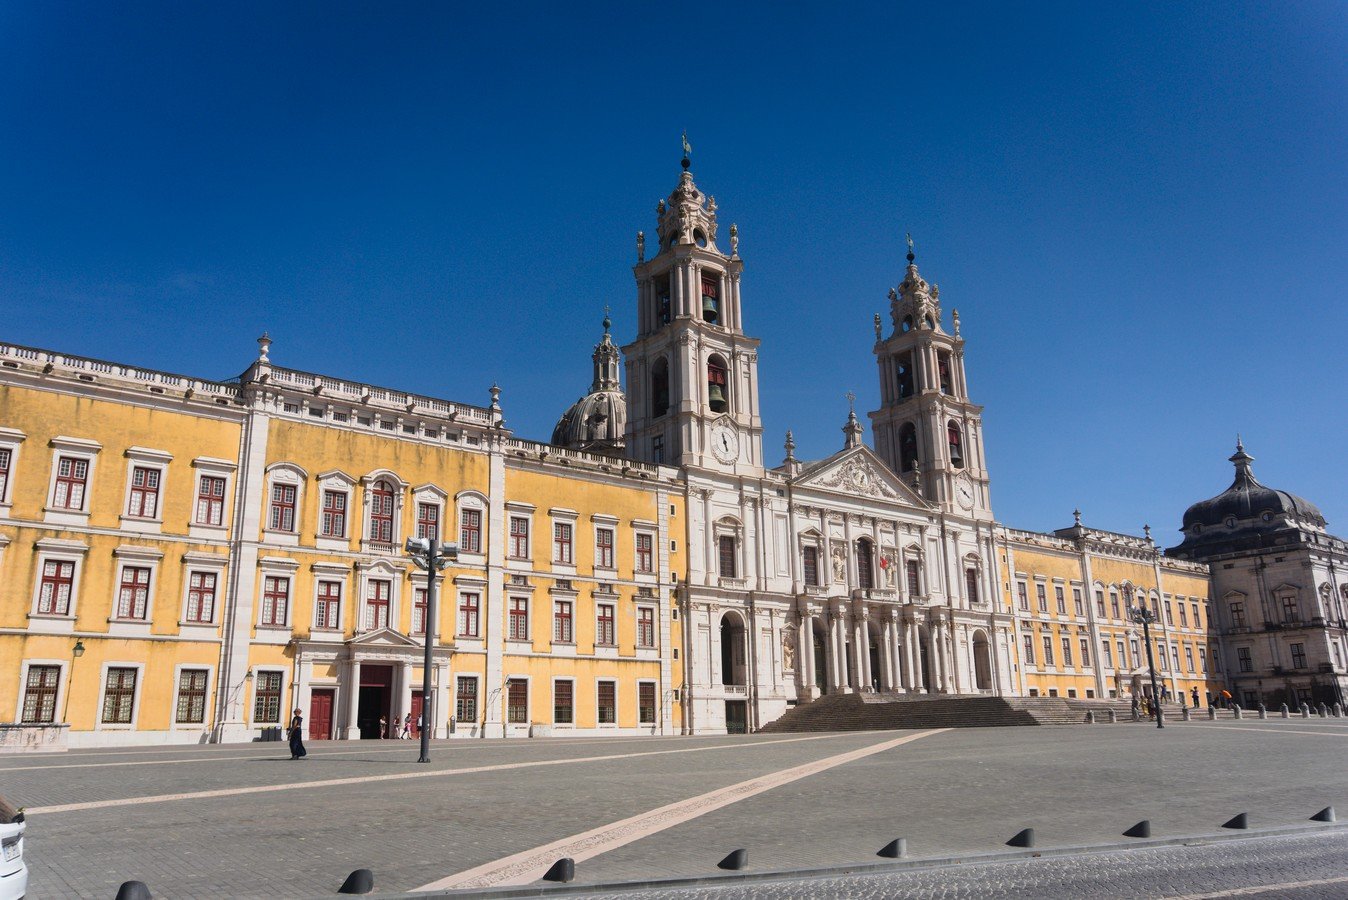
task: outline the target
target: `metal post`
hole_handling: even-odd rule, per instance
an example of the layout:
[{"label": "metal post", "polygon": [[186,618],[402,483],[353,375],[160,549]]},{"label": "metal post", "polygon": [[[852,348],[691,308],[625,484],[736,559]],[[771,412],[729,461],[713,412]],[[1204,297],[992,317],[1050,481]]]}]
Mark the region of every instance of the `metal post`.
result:
[{"label": "metal post", "polygon": [[427,594],[425,614],[423,623],[425,636],[423,666],[422,701],[419,726],[420,752],[418,763],[429,763],[429,736],[432,712],[432,681],[431,677],[432,653],[436,605],[435,590],[435,577],[438,570],[439,550],[436,539],[430,538],[427,555]]},{"label": "metal post", "polygon": [[1152,688],[1152,703],[1156,712],[1157,728],[1164,728],[1163,710],[1161,705],[1152,645],[1149,634],[1149,624],[1155,619],[1154,614],[1147,608],[1140,606],[1133,609],[1133,620],[1142,624],[1144,631],[1144,640],[1146,648],[1150,680]]}]

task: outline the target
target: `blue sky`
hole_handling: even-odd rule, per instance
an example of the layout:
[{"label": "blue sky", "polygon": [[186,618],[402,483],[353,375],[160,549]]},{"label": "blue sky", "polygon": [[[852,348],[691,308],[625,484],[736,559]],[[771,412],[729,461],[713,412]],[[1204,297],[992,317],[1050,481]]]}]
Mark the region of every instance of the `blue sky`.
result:
[{"label": "blue sky", "polygon": [[762,339],[761,386],[770,461],[790,426],[805,458],[840,449],[848,389],[864,412],[879,398],[870,319],[902,276],[903,232],[913,232],[923,273],[962,314],[972,397],[983,405],[995,512],[1003,522],[1037,530],[1069,525],[1074,505],[1097,527],[1138,532],[1145,521],[1169,544],[1185,506],[1227,487],[1235,432],[1243,432],[1261,481],[1312,498],[1340,533],[1348,533],[1341,450],[1348,438],[1348,312],[1348,4],[1320,2],[1272,4],[659,4],[10,4],[0,14],[0,339],[215,378],[238,374],[268,328],[276,363],[476,403],[499,380],[509,424],[522,436],[546,440],[557,417],[586,387],[603,307],[611,303],[620,341],[634,331],[634,232],[654,229],[654,205],[677,181],[680,131],[689,131],[696,179],[740,228],[746,330]]}]

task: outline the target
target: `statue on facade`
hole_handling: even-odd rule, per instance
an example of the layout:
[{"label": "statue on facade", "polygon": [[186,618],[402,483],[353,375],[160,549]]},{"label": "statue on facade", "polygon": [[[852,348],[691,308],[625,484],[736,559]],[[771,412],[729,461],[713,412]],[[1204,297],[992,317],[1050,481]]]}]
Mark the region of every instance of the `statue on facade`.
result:
[{"label": "statue on facade", "polygon": [[782,638],[782,652],[783,670],[789,672],[795,670],[795,648],[796,628],[793,626],[789,626],[783,629]]},{"label": "statue on facade", "polygon": [[835,546],[831,552],[834,580],[838,582],[844,582],[846,577],[846,569],[845,552],[841,546]]},{"label": "statue on facade", "polygon": [[884,576],[887,587],[892,588],[896,587],[897,571],[897,562],[896,555],[893,551],[888,551],[883,554],[884,565],[883,570]]}]

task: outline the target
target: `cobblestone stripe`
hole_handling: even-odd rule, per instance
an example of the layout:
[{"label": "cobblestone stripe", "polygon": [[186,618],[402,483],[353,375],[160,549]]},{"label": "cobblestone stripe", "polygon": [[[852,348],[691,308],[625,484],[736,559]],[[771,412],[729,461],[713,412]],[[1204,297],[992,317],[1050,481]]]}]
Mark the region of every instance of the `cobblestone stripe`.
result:
[{"label": "cobblestone stripe", "polygon": [[[246,755],[194,758],[143,760],[84,763],[0,767],[0,773],[6,772],[32,770],[48,771],[62,769],[117,767],[152,765],[156,766],[186,763],[208,763],[226,761],[264,759],[272,754],[253,753]],[[323,757],[350,755],[367,755],[381,753],[408,753],[410,748],[402,748],[338,751],[323,750]],[[275,755],[290,752],[286,749]]]},{"label": "cobblestone stripe", "polygon": [[1285,892],[1290,890],[1323,886],[1348,882],[1348,875],[1334,878],[1302,881],[1229,889],[1214,893],[1194,894],[1167,896],[1164,900],[1217,900],[1228,897],[1237,896],[1248,896],[1274,892]]},{"label": "cobblestone stripe", "polygon": [[[1187,723],[1187,727],[1201,727],[1207,729],[1217,729],[1237,731],[1246,733],[1263,734],[1299,734],[1317,736],[1324,736],[1348,738],[1348,732],[1316,731],[1297,730],[1279,726],[1276,730],[1262,731],[1258,727],[1240,726],[1202,725],[1197,726],[1193,723]],[[1186,727],[1186,723],[1170,723],[1182,727]]]},{"label": "cobblestone stripe", "polygon": [[730,749],[749,749],[783,743],[833,739],[853,735],[833,733],[767,741],[727,744],[666,750],[556,759],[467,767],[452,769],[321,780],[126,798],[26,808],[27,816],[186,800],[195,800],[292,790],[464,775],[478,773],[560,765],[568,765],[622,759]]},{"label": "cobblestone stripe", "polygon": [[950,729],[936,729],[908,735],[765,775],[652,810],[446,877],[415,889],[419,892],[521,885],[536,881],[558,858],[569,857],[578,862],[593,857],[774,788]]}]

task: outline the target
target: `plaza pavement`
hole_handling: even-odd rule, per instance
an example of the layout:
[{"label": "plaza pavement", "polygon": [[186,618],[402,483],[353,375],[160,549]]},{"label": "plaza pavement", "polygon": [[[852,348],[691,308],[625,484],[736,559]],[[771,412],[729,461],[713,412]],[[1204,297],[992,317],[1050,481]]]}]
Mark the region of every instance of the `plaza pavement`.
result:
[{"label": "plaza pavement", "polygon": [[332,897],[347,871],[371,867],[380,893],[442,884],[474,868],[489,873],[485,883],[510,883],[492,869],[504,858],[551,859],[553,844],[578,858],[578,884],[717,874],[716,862],[734,848],[748,848],[752,870],[767,871],[876,862],[875,851],[892,838],[905,837],[912,858],[995,853],[1022,827],[1035,827],[1040,849],[1119,844],[1123,829],[1149,818],[1156,838],[1217,833],[1234,813],[1249,812],[1252,828],[1306,825],[1310,815],[1329,804],[1348,815],[1348,721],[1331,719],[1169,723],[1163,732],[1144,724],[733,737],[599,738],[436,742],[429,765],[417,764],[414,742],[313,743],[309,761],[291,762],[282,744],[76,751],[66,754],[0,757],[0,791],[30,811],[27,852],[34,898],[111,897],[124,879],[143,880],[161,897]]}]

